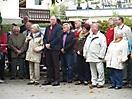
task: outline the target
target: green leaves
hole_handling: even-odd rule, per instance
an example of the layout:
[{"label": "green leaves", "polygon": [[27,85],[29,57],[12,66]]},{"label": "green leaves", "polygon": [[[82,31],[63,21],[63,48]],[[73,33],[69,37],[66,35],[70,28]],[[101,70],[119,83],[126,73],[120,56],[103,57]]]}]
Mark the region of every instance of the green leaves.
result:
[{"label": "green leaves", "polygon": [[0,25],[2,22],[1,11],[0,14]]}]

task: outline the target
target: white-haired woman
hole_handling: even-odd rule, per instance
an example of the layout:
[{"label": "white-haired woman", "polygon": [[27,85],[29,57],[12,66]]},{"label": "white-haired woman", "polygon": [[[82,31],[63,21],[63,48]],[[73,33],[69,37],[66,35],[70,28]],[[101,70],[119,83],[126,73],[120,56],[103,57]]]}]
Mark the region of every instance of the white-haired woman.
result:
[{"label": "white-haired woman", "polygon": [[26,42],[29,42],[29,45],[28,50],[26,54],[26,60],[29,61],[29,65],[30,77],[30,82],[26,83],[29,85],[34,85],[32,84],[37,85],[39,84],[40,74],[40,70],[39,66],[41,58],[41,54],[42,50],[44,47],[43,40],[43,36],[41,32],[40,32],[41,30],[38,24],[34,24],[31,26],[31,30],[32,34],[26,38]]},{"label": "white-haired woman", "polygon": [[122,87],[122,82],[123,76],[122,78],[123,74],[122,73],[123,65],[127,59],[128,45],[128,41],[124,40],[123,37],[123,31],[120,30],[116,32],[115,35],[115,40],[111,42],[108,48],[108,50],[105,57],[106,65],[108,69],[109,76],[111,81],[111,86],[109,86],[109,89],[113,88],[117,89],[121,89]]}]

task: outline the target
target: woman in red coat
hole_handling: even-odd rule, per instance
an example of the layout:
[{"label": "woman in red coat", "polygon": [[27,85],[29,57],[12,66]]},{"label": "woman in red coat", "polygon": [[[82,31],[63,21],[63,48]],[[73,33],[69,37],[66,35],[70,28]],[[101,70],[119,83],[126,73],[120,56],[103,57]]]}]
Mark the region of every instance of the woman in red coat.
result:
[{"label": "woman in red coat", "polygon": [[114,31],[115,23],[115,19],[114,18],[110,18],[109,21],[109,27],[106,32],[106,36],[107,46],[107,48],[112,41],[113,41],[114,37]]},{"label": "woman in red coat", "polygon": [[5,61],[5,55],[7,51],[6,52],[7,39],[7,35],[5,34],[3,30],[3,26],[1,24],[0,26],[0,49],[3,53],[3,57],[4,58],[0,59],[0,79],[3,80],[4,80],[4,75]]}]

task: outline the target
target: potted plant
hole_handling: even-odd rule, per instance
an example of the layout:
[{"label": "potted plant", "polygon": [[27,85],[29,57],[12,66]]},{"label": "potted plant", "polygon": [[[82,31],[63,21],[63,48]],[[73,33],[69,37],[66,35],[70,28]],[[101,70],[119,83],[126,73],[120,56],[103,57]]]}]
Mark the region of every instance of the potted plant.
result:
[{"label": "potted plant", "polygon": [[77,8],[77,9],[81,9],[83,8],[79,5],[82,3],[82,0],[77,0],[78,5]]}]

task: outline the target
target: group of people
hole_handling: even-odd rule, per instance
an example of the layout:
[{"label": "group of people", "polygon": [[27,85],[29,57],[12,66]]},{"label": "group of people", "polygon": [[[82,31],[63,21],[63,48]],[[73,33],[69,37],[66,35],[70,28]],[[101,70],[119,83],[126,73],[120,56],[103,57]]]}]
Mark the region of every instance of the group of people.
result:
[{"label": "group of people", "polygon": [[[107,30],[105,35],[100,31],[100,27],[99,23],[92,23],[89,19],[83,24],[78,20],[74,22],[59,24],[55,16],[51,16],[50,21],[50,25],[46,29],[44,35],[41,32],[41,30],[38,24],[31,24],[26,16],[24,20],[23,19],[24,25],[19,28],[16,24],[12,24],[12,30],[7,35],[4,33],[2,25],[0,27],[0,44],[1,44],[0,48],[5,56],[6,52],[6,44],[8,44],[7,49],[9,55],[10,53],[11,61],[11,80],[16,78],[16,69],[18,63],[19,65],[19,79],[23,79],[23,75],[24,65],[26,68],[27,76],[31,80],[26,84],[31,85],[38,85],[40,77],[40,63],[42,55],[42,51],[45,55],[47,71],[46,76],[46,80],[42,84],[43,86],[50,85],[55,86],[59,86],[61,81],[62,82],[72,83],[75,75],[77,75],[77,83],[74,85],[80,85],[82,84],[87,85],[91,83],[90,88],[96,87],[100,88],[104,87],[105,82],[104,69],[104,61],[108,70],[108,74],[111,84],[108,89],[114,88],[117,89],[121,89],[123,85],[122,82],[127,79],[127,70],[126,61],[132,59],[132,37],[131,28],[124,24],[124,21],[123,17],[118,15],[116,18],[109,18],[109,27]],[[1,66],[0,67],[0,78],[4,80],[4,61],[2,62],[0,61]],[[132,63],[130,63],[130,78],[131,82],[129,87],[132,87]],[[61,78],[60,71],[60,67],[62,71],[62,76]]]}]

